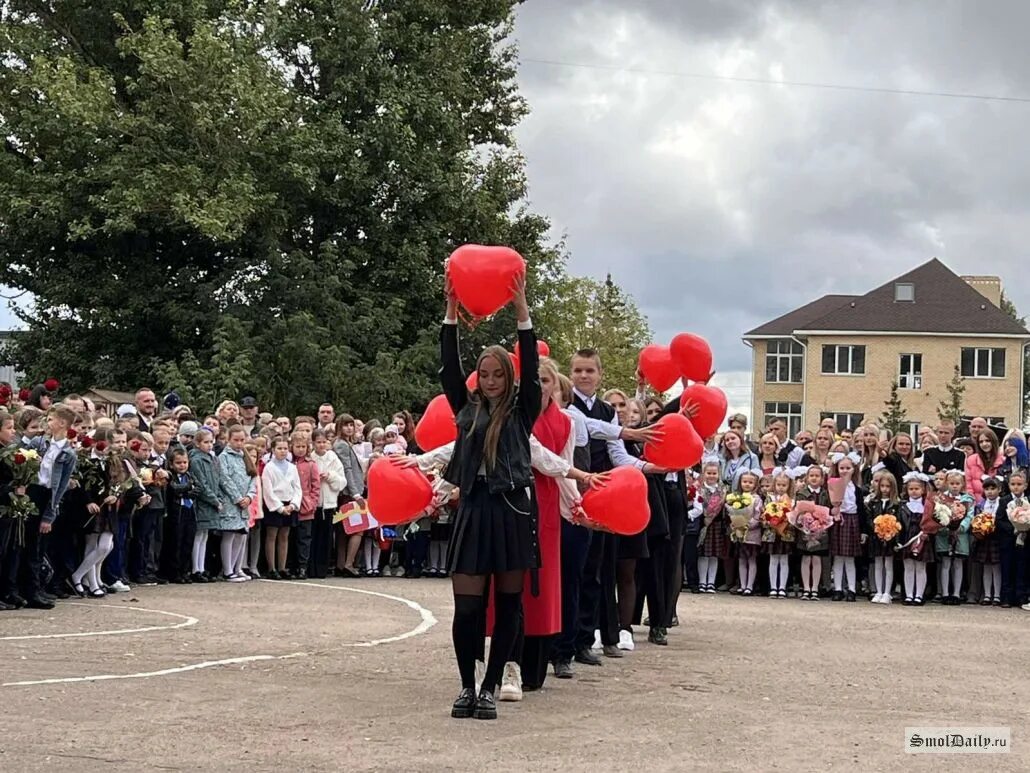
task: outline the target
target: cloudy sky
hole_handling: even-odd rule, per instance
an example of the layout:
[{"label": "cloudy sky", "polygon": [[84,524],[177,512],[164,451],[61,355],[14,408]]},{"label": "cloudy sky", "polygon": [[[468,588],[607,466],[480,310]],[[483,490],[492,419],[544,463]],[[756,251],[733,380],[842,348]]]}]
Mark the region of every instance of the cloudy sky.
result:
[{"label": "cloudy sky", "polygon": [[[1030,98],[1030,3],[945,0],[914,2],[762,2],[746,0],[531,0],[520,8],[516,31],[522,59],[520,85],[533,110],[518,134],[529,165],[532,207],[552,218],[555,234],[567,236],[573,271],[601,275],[608,270],[636,299],[662,343],[684,329],[708,336],[735,405],[747,407],[750,352],[739,340],[744,331],[827,292],[861,293],[935,256],[959,273],[1000,273],[1010,296],[1023,312],[1030,312],[1030,283],[1024,280],[1030,232],[1030,175],[1026,175],[1030,102],[953,98],[782,85],[787,81],[874,88]],[[774,84],[740,82],[725,78],[769,80]]]},{"label": "cloudy sky", "polygon": [[[1030,98],[1030,3],[1014,0],[831,1],[683,0],[528,0],[519,10],[516,32],[522,58],[520,85],[533,110],[518,134],[528,160],[533,208],[553,219],[555,237],[567,236],[573,271],[601,276],[608,270],[637,299],[661,342],[686,329],[708,336],[733,406],[747,406],[750,354],[739,338],[746,330],[827,292],[861,293],[936,255],[959,273],[998,273],[1020,310],[1030,313],[1030,282],[1020,280],[1030,238],[1030,176],[1027,169],[1030,102],[954,98],[784,85],[788,81],[856,87]],[[0,308],[0,329],[11,324],[11,316]]]}]

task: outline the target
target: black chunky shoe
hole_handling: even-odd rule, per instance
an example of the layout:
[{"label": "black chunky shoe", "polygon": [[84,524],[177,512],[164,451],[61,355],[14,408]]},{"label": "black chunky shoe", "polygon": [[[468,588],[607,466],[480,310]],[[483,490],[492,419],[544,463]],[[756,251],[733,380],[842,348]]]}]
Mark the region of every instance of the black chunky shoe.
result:
[{"label": "black chunky shoe", "polygon": [[472,717],[476,706],[476,698],[474,688],[463,688],[453,705],[451,714],[452,718],[456,718],[463,719]]},{"label": "black chunky shoe", "polygon": [[559,679],[570,679],[574,678],[574,673],[569,660],[558,660],[553,663],[554,676]]},{"label": "black chunky shoe", "polygon": [[493,693],[485,689],[480,691],[478,699],[475,704],[473,718],[480,720],[492,720],[497,718],[496,701]]},{"label": "black chunky shoe", "polygon": [[668,643],[666,632],[663,628],[651,628],[648,637],[648,641],[653,644],[662,646],[666,646]]}]

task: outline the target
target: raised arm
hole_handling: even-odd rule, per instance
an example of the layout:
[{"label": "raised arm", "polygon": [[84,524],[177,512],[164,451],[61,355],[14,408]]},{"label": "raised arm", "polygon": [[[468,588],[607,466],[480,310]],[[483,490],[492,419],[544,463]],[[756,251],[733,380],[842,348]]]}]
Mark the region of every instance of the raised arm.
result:
[{"label": "raised arm", "polygon": [[440,377],[441,385],[453,412],[457,414],[468,401],[468,391],[465,383],[466,377],[461,364],[458,343],[457,316],[457,300],[449,281],[445,279],[445,289],[447,300],[446,312],[441,331],[441,362]]},{"label": "raised arm", "polygon": [[531,433],[534,425],[542,409],[542,391],[539,376],[539,354],[537,350],[537,340],[532,324],[525,292],[525,275],[516,279],[514,303],[518,324],[520,371],[521,375],[518,396],[518,408],[527,433]]}]

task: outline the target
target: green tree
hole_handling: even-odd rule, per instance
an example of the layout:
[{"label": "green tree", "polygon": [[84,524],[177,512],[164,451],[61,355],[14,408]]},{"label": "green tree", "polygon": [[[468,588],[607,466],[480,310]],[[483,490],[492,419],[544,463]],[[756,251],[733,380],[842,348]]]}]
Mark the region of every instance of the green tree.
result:
[{"label": "green tree", "polygon": [[880,425],[894,434],[907,429],[909,422],[906,410],[903,405],[899,393],[899,384],[895,379],[891,385],[889,397],[885,404],[885,409],[879,421]]},{"label": "green tree", "polygon": [[958,364],[954,368],[953,376],[946,388],[948,395],[947,399],[939,402],[937,413],[939,420],[944,421],[949,420],[959,424],[962,419],[963,396],[966,388]]},{"label": "green tree", "polygon": [[527,110],[515,84],[516,52],[508,42],[516,0],[379,0],[375,2],[312,0],[121,0],[32,2],[11,0],[0,6],[0,125],[5,139],[0,158],[0,283],[32,293],[34,304],[21,315],[28,328],[9,352],[31,381],[51,374],[76,391],[93,385],[124,388],[198,378],[197,399],[240,382],[212,384],[220,319],[234,317],[240,327],[222,331],[235,341],[243,330],[251,353],[251,385],[265,406],[297,412],[330,398],[365,416],[423,404],[435,391],[443,259],[461,242],[510,244],[529,260],[532,278],[565,272],[560,252],[544,242],[549,223],[526,209],[524,161],[513,144],[512,130]]},{"label": "green tree", "polygon": [[[1030,357],[1024,362],[1022,392],[1023,398],[1023,416],[1019,418],[1024,424],[1030,416]],[[1027,323],[1025,317],[1019,315],[1018,311],[1015,306],[1007,296],[1003,293],[1001,297],[1000,308],[1005,312],[1020,325],[1025,328]]]}]

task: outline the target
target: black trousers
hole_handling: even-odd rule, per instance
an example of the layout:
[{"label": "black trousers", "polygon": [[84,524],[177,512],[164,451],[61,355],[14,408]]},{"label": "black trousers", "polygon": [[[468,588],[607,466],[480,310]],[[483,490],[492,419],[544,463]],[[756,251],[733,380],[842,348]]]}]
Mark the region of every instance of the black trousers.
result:
[{"label": "black trousers", "polygon": [[313,526],[314,520],[298,521],[297,528],[291,530],[296,541],[296,569],[303,569],[306,573],[311,553]]},{"label": "black trousers", "polygon": [[574,655],[579,628],[580,594],[584,567],[592,536],[591,531],[562,519],[561,524],[561,572],[562,594],[562,630],[553,643],[551,658],[556,661],[570,661]]},{"label": "black trousers", "polygon": [[405,564],[406,574],[410,574],[421,571],[427,562],[429,549],[430,535],[429,531],[421,531],[409,535],[404,544],[406,549],[406,559]]},{"label": "black trousers", "polygon": [[1001,588],[1002,602],[1016,606],[1027,602],[1027,548],[1023,546],[1017,546],[1014,537],[1007,535],[1000,535],[999,540],[1001,571],[1002,575]]},{"label": "black trousers", "polygon": [[54,572],[50,587],[57,588],[63,586],[65,580],[70,577],[77,567],[82,553],[79,536],[71,518],[65,514],[59,516],[53,523],[51,532],[48,538],[47,555]]},{"label": "black trousers", "polygon": [[196,527],[195,517],[192,510],[177,512],[170,510],[163,521],[162,528],[162,546],[159,562],[159,574],[166,579],[171,580],[190,574],[192,567],[192,550]]},{"label": "black trousers", "polygon": [[28,600],[38,596],[42,590],[41,575],[47,548],[49,535],[40,534],[41,515],[48,509],[50,498],[50,490],[39,485],[30,485],[27,490],[27,495],[37,506],[37,514],[30,517],[24,522],[24,543],[21,548],[18,572],[18,586],[23,597]]},{"label": "black trousers", "polygon": [[634,613],[634,623],[639,624],[643,615],[643,606],[646,598],[650,627],[659,628],[665,625],[668,597],[665,579],[665,573],[672,546],[667,536],[648,538],[649,557],[645,559],[638,559],[636,569],[636,579],[637,595]]},{"label": "black trousers", "polygon": [[676,484],[665,483],[665,489],[670,529],[669,539],[670,545],[665,557],[664,579],[666,590],[666,616],[662,627],[669,627],[673,618],[677,613],[677,602],[682,589],[683,563],[681,559],[685,538],[684,534],[687,522],[685,500],[682,492]]},{"label": "black trousers", "polygon": [[333,516],[336,509],[320,508],[315,511],[315,517],[312,523],[312,538],[308,571],[311,576],[317,578],[325,578],[328,574],[333,544]]},{"label": "black trousers", "polygon": [[698,567],[698,545],[699,531],[690,527],[689,523],[684,537],[682,555],[684,574],[684,584],[691,589],[695,590],[699,589],[700,581]]},{"label": "black trousers", "polygon": [[159,512],[146,508],[133,512],[129,551],[129,576],[132,581],[137,582],[148,574],[148,559],[154,534],[158,521]]},{"label": "black trousers", "polygon": [[0,518],[0,599],[16,590],[17,578],[18,555],[12,547],[14,540],[14,518]]},{"label": "black trousers", "polygon": [[616,597],[616,568],[617,564],[615,535],[604,532],[595,532],[592,537],[583,574],[580,596],[579,631],[576,641],[576,650],[590,648],[594,640],[594,631],[600,629],[602,645],[614,645],[618,643],[619,630]]}]

